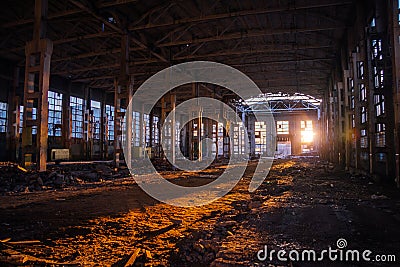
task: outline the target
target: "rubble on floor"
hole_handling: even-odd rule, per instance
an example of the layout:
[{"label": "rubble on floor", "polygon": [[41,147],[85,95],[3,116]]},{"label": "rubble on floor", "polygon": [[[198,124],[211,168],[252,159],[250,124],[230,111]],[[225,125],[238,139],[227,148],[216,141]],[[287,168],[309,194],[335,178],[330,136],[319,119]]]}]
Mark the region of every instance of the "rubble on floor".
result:
[{"label": "rubble on floor", "polygon": [[[257,161],[250,162],[241,182],[226,196],[206,206],[189,208],[174,207],[155,201],[133,184],[94,188],[90,192],[62,191],[47,198],[47,191],[32,195],[26,200],[23,195],[0,196],[0,209],[2,213],[0,220],[0,238],[12,238],[0,246],[0,261],[10,250],[36,258],[39,266],[41,260],[74,266],[264,266],[265,262],[257,261],[256,253],[266,245],[273,249],[319,249],[334,245],[338,238],[346,238],[351,248],[371,249],[375,252],[396,253],[400,243],[396,238],[400,233],[398,229],[400,201],[398,193],[376,184],[370,184],[368,179],[341,171],[335,171],[328,163],[315,159],[276,160],[264,183],[253,193],[247,192]],[[165,176],[183,177],[181,183],[187,186],[217,177],[223,167],[209,169],[192,175],[182,172],[164,171]],[[28,245],[13,245],[10,241],[38,240],[42,242]],[[277,261],[270,261],[266,266],[290,266]],[[12,199],[19,204],[13,205],[8,202]],[[379,232],[375,227],[385,225]],[[53,201],[62,197],[63,201]]]},{"label": "rubble on floor", "polygon": [[26,193],[47,190],[60,189],[71,186],[80,186],[92,184],[123,177],[127,177],[130,176],[129,170],[123,166],[117,169],[113,168],[110,163],[80,163],[72,164],[50,165],[46,172],[29,171],[22,168],[17,164],[9,162],[0,163],[0,194]]}]

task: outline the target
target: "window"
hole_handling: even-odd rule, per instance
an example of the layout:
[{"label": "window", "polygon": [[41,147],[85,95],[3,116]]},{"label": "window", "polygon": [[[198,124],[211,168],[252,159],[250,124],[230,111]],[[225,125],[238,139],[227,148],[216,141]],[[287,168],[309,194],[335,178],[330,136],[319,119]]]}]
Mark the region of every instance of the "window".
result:
[{"label": "window", "polygon": [[376,160],[379,162],[386,162],[387,159],[386,154],[387,153],[377,153],[376,156]]},{"label": "window", "polygon": [[155,144],[159,144],[159,133],[158,129],[159,117],[155,116],[153,116],[152,133],[152,139],[153,145]]},{"label": "window", "polygon": [[354,110],[355,106],[355,99],[354,95],[350,95],[352,96],[349,96],[350,109],[353,110]]},{"label": "window", "polygon": [[360,146],[362,148],[368,148],[368,140],[367,131],[364,129],[361,130]]},{"label": "window", "polygon": [[372,28],[376,27],[376,20],[374,17],[371,21],[370,26]]},{"label": "window", "polygon": [[92,114],[91,119],[92,127],[93,139],[99,140],[100,138],[101,112],[101,103],[97,101],[91,100],[91,106]]},{"label": "window", "polygon": [[267,147],[266,145],[267,139],[267,135],[266,126],[265,122],[260,122],[256,121],[255,124],[255,152],[258,154],[262,154],[266,151]]},{"label": "window", "polygon": [[384,95],[380,94],[376,94],[375,93],[374,98],[375,114],[377,117],[383,115],[385,112],[385,106]]},{"label": "window", "polygon": [[[24,110],[24,106],[20,106],[20,118],[19,133],[22,134],[23,128],[23,118]],[[32,120],[36,120],[37,109],[36,108],[32,108]],[[34,126],[32,128],[32,134],[37,134],[37,128],[38,127]]]},{"label": "window", "polygon": [[114,139],[114,114],[115,110],[114,106],[108,105],[106,105],[107,122],[108,128],[108,139],[109,141],[113,141]]},{"label": "window", "polygon": [[0,102],[0,131],[1,133],[5,133],[7,130],[7,120],[8,104],[6,103]]},{"label": "window", "polygon": [[313,121],[309,120],[310,121],[301,121],[301,142],[304,143],[308,143],[312,142],[314,137],[313,126]]},{"label": "window", "polygon": [[355,106],[354,88],[354,79],[350,78],[349,78],[348,82],[349,100],[349,106],[351,110],[353,110]]},{"label": "window", "polygon": [[365,107],[361,107],[361,122],[362,124],[367,122],[367,108]]},{"label": "window", "polygon": [[62,94],[53,92],[52,91],[48,91],[48,101],[49,105],[48,114],[48,135],[51,136],[56,136],[58,137],[62,135],[61,126],[62,128]]},{"label": "window", "polygon": [[289,134],[289,121],[277,121],[277,134]]},{"label": "window", "polygon": [[374,68],[373,66],[374,75],[374,87],[377,89],[382,89],[384,86],[384,71],[383,69],[379,69],[375,66]]},{"label": "window", "polygon": [[213,156],[216,152],[217,154],[217,141],[218,143],[217,129],[218,127],[215,121],[214,121],[212,125],[212,142],[213,140],[212,148]]},{"label": "window", "polygon": [[398,0],[398,23],[400,26],[400,0]]},{"label": "window", "polygon": [[84,99],[72,96],[70,98],[71,113],[72,117],[71,119],[72,121],[72,137],[75,138],[83,138],[83,113],[84,111],[83,100]]},{"label": "window", "polygon": [[217,128],[217,132],[218,144],[217,142],[218,150],[218,155],[223,155],[223,150],[224,142],[223,137],[224,127],[223,123],[218,123]]},{"label": "window", "polygon": [[140,126],[141,128],[140,119],[140,113],[138,112],[133,112],[133,118],[134,136],[134,146],[140,146]]},{"label": "window", "polygon": [[351,127],[354,128],[355,128],[355,116],[353,113],[351,116]]},{"label": "window", "polygon": [[376,147],[385,147],[386,145],[385,131],[386,131],[384,123],[377,123],[375,129],[376,127],[375,139]]},{"label": "window", "polygon": [[367,99],[367,94],[365,84],[361,83],[362,84],[359,84],[360,97],[360,101],[366,101]]},{"label": "window", "polygon": [[351,135],[351,145],[352,149],[355,149],[356,147],[356,135],[357,134],[353,133]]},{"label": "window", "polygon": [[383,59],[383,55],[382,40],[380,39],[372,39],[371,42],[371,52],[370,50],[372,60],[371,65],[372,63],[372,75],[374,83],[374,88],[376,89],[380,89],[384,88],[384,76]]},{"label": "window", "polygon": [[144,114],[145,133],[145,139],[146,147],[150,146],[150,116],[148,114]]},{"label": "window", "polygon": [[382,40],[378,39],[373,39],[371,42],[372,56],[372,60],[381,60],[383,59],[382,46]]},{"label": "window", "polygon": [[368,161],[369,159],[369,152],[362,151],[360,154],[360,159],[364,161]]},{"label": "window", "polygon": [[178,121],[176,121],[175,130],[175,138],[176,146],[179,146],[180,140],[180,129],[179,131],[180,126],[180,122]]},{"label": "window", "polygon": [[364,68],[364,62],[360,61],[358,62],[357,63],[357,74],[359,79],[364,79],[364,73],[365,75]]},{"label": "window", "polygon": [[354,79],[350,78],[349,77],[348,88],[348,89],[350,93],[354,93]]}]

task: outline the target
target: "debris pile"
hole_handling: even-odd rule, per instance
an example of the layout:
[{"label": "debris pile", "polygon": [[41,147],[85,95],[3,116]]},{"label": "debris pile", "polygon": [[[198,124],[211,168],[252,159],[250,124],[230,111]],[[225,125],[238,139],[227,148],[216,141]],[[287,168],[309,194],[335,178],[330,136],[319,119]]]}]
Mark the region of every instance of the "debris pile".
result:
[{"label": "debris pile", "polygon": [[67,164],[50,166],[46,172],[40,172],[27,170],[14,163],[8,162],[2,162],[0,165],[0,194],[25,193],[46,190],[60,189],[71,186],[78,186],[87,184],[100,183],[109,180],[126,177],[130,175],[127,167],[114,168],[104,163],[89,163]]}]

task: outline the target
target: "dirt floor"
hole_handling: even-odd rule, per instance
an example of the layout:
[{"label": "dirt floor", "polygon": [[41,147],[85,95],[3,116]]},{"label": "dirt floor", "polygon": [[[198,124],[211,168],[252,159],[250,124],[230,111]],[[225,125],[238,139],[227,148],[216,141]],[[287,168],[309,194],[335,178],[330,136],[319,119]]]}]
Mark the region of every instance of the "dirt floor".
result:
[{"label": "dirt floor", "polygon": [[[368,178],[334,170],[316,158],[306,159],[276,160],[264,184],[255,193],[249,193],[247,188],[256,164],[255,160],[250,163],[242,180],[228,195],[206,206],[194,208],[177,208],[155,201],[140,189],[131,178],[121,178],[89,186],[72,186],[52,190],[12,194],[0,196],[0,262],[0,266],[12,266],[11,261],[19,265],[42,266],[58,265],[67,266],[124,266],[136,256],[133,266],[400,266],[400,192],[393,187],[373,184]],[[356,262],[283,262],[276,259],[261,262],[257,257],[257,252],[266,246],[274,250],[313,249],[319,251],[332,247],[336,248],[338,238],[346,239],[348,249],[371,250],[374,254],[395,255],[398,263]],[[184,172],[163,172],[164,176],[181,185],[192,186],[209,182],[222,172],[224,168],[213,168],[196,174]]]}]

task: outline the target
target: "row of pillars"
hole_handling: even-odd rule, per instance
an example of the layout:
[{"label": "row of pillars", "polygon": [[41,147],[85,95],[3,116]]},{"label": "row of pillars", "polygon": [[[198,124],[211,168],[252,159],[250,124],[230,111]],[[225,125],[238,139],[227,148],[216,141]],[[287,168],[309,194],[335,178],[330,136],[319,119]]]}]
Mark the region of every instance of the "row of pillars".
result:
[{"label": "row of pillars", "polygon": [[[24,107],[22,139],[22,162],[24,166],[29,167],[35,160],[38,171],[45,171],[47,160],[48,136],[48,96],[50,76],[50,66],[53,49],[53,43],[48,39],[46,39],[46,27],[48,4],[48,0],[35,0],[35,14],[33,36],[33,40],[26,45],[26,59],[23,106]],[[122,127],[122,123],[125,112],[121,110],[129,108],[128,104],[132,96],[133,80],[129,73],[129,38],[127,33],[121,37],[121,69],[120,76],[115,79],[115,122],[114,161],[116,166],[119,166],[119,162],[122,151],[122,144],[123,138]],[[126,125],[127,129],[132,129],[132,119],[129,115],[126,119]],[[36,139],[32,135],[32,128],[35,127],[37,132]],[[33,108],[37,106],[37,114],[35,119],[33,115]],[[18,99],[13,99],[13,106],[18,107]],[[70,138],[69,133],[65,138],[65,143],[69,142]],[[128,148],[126,157],[130,157],[131,150]],[[63,131],[70,132],[69,130],[63,128]],[[101,133],[104,134],[104,129],[101,129]],[[16,137],[14,141],[19,137],[17,132]],[[127,130],[127,135],[131,132]],[[125,138],[131,138],[130,135]]]}]

